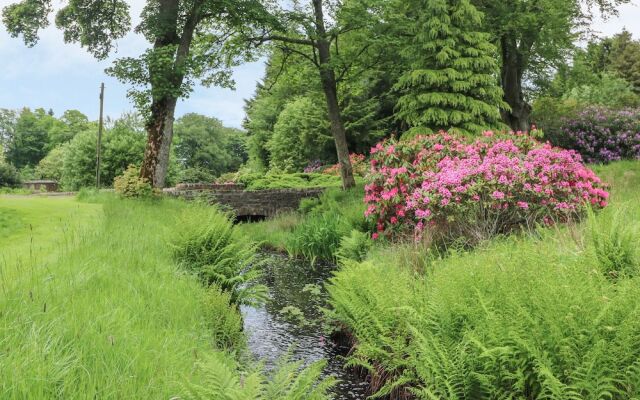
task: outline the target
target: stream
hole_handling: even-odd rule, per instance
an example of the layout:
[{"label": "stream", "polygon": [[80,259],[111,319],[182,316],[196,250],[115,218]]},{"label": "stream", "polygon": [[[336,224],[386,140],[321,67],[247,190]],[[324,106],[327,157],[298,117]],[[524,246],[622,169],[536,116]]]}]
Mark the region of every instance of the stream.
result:
[{"label": "stream", "polygon": [[279,358],[290,352],[292,360],[301,361],[306,365],[325,358],[327,364],[323,376],[335,376],[339,381],[333,391],[333,398],[337,400],[365,399],[368,385],[354,373],[343,368],[343,356],[347,349],[338,346],[325,336],[322,325],[322,313],[319,309],[326,304],[327,295],[323,287],[324,282],[329,278],[335,266],[328,264],[317,264],[312,267],[308,261],[291,259],[286,256],[268,253],[263,256],[265,260],[261,282],[269,288],[269,298],[265,305],[258,308],[242,306],[244,326],[247,336],[249,349],[255,358],[262,361],[268,370],[275,367]]}]

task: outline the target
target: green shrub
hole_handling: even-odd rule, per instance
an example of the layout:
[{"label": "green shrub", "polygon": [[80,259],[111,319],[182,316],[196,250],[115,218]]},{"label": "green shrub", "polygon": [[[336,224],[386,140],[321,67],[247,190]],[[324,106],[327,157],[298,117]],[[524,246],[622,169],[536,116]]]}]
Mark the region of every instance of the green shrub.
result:
[{"label": "green shrub", "polygon": [[270,166],[273,170],[290,173],[300,171],[311,161],[316,158],[327,159],[334,157],[335,150],[325,109],[317,105],[321,100],[308,97],[298,97],[287,103],[279,116],[273,128],[273,134],[266,144],[266,148],[270,154]]},{"label": "green shrub", "polygon": [[206,319],[211,332],[213,342],[218,349],[223,349],[239,351],[245,347],[245,338],[243,332],[243,323],[242,318],[236,305],[231,302],[231,294],[223,291],[215,285],[211,285],[207,290],[203,298],[204,309],[207,314]]},{"label": "green shrub", "polygon": [[280,189],[290,188],[295,189],[322,187],[341,187],[342,184],[340,176],[334,176],[318,173],[303,173],[281,174],[265,174],[253,173],[238,177],[237,182],[245,185],[247,190]]},{"label": "green shrub", "polygon": [[214,207],[194,205],[196,209],[184,214],[177,226],[173,243],[174,257],[180,266],[187,270],[196,274],[208,285],[215,284],[224,291],[230,293],[231,301],[236,304],[255,304],[264,300],[266,293],[266,286],[255,284],[260,272],[256,263],[256,245],[247,238],[239,234],[228,216],[224,214]]},{"label": "green shrub", "polygon": [[637,344],[640,336],[640,309],[637,305],[640,287],[636,278],[619,280],[613,283],[594,270],[595,260],[568,236],[542,230],[540,239],[513,237],[493,243],[485,248],[433,261],[426,277],[405,267],[382,262],[348,263],[335,275],[327,289],[331,297],[331,318],[348,329],[356,345],[348,363],[369,370],[376,395],[398,397],[411,392],[421,399],[495,399],[499,398],[556,399],[631,399],[640,396],[640,348]]},{"label": "green shrub", "polygon": [[615,108],[636,107],[640,106],[640,98],[633,90],[633,86],[628,82],[621,78],[609,73],[603,73],[594,83],[582,85],[574,88],[565,95],[564,98],[574,100],[581,104],[588,105],[598,105]]},{"label": "green shrub", "polygon": [[346,260],[361,261],[365,259],[367,254],[373,243],[372,242],[369,234],[355,229],[351,231],[350,235],[342,237],[340,241],[340,245],[336,253],[337,259],[344,263]]},{"label": "green shrub", "polygon": [[566,137],[562,131],[563,124],[565,120],[575,117],[581,108],[575,99],[561,99],[550,97],[539,97],[533,103],[533,108],[531,118],[532,122],[540,129],[544,132],[544,139],[548,140],[554,145],[566,148],[571,144],[570,140]]},{"label": "green shrub", "polygon": [[372,227],[365,217],[366,206],[363,201],[364,195],[364,191],[362,186],[358,185],[357,187],[349,190],[344,190],[340,188],[330,188],[321,195],[318,206],[314,208],[314,212],[341,215],[342,217],[351,228],[366,231]]},{"label": "green shrub", "polygon": [[296,226],[292,233],[288,238],[286,244],[287,251],[294,256],[301,256],[314,262],[316,259],[331,260],[335,261],[335,254],[340,244],[341,237],[347,235],[350,229],[349,225],[340,215],[325,213],[313,213]]},{"label": "green shrub", "polygon": [[12,165],[4,163],[0,163],[0,187],[14,187],[18,186],[21,182],[20,176],[17,171]]},{"label": "green shrub", "polygon": [[607,213],[597,216],[591,211],[588,218],[589,238],[590,247],[601,271],[607,276],[613,279],[621,277],[632,277],[638,274],[640,267],[640,252],[638,248],[640,237],[634,225],[630,224],[626,214],[620,211]]},{"label": "green shrub", "polygon": [[194,183],[209,182],[213,182],[215,179],[214,175],[209,171],[203,168],[197,167],[189,168],[180,171],[178,178],[178,183]]},{"label": "green shrub", "polygon": [[39,179],[48,179],[55,180],[59,182],[61,181],[64,169],[64,160],[66,156],[66,150],[68,146],[67,144],[63,144],[52,149],[38,164],[35,168],[35,177]]},{"label": "green shrub", "polygon": [[335,378],[322,379],[321,374],[326,363],[322,361],[314,363],[304,369],[301,362],[289,362],[285,359],[281,361],[277,369],[267,378],[263,372],[259,369],[250,370],[241,376],[238,372],[241,367],[231,355],[223,352],[216,352],[199,363],[199,368],[197,372],[201,382],[183,385],[183,392],[180,398],[186,400],[298,400],[302,399],[317,400],[326,400],[330,398],[329,391],[335,384]]},{"label": "green shrub", "polygon": [[136,166],[130,165],[121,176],[116,177],[114,180],[114,188],[116,193],[123,197],[128,198],[138,197],[139,198],[148,198],[152,196],[154,192],[150,183],[145,179],[140,177],[139,170]]},{"label": "green shrub", "polygon": [[320,199],[318,198],[313,197],[309,198],[305,198],[300,201],[299,207],[299,211],[303,214],[308,214],[321,204]]}]

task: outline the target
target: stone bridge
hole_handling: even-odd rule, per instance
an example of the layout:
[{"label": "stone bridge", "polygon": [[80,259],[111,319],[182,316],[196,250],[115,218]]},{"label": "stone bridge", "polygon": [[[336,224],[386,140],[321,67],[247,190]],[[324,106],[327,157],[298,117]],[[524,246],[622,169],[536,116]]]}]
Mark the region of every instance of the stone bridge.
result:
[{"label": "stone bridge", "polygon": [[175,188],[165,189],[164,194],[189,200],[203,199],[212,204],[218,204],[225,208],[232,210],[239,219],[272,217],[283,212],[297,210],[301,199],[319,197],[326,188],[286,189],[272,189],[251,191],[245,189],[244,185],[238,184],[210,184],[199,183],[195,184],[179,184]]}]

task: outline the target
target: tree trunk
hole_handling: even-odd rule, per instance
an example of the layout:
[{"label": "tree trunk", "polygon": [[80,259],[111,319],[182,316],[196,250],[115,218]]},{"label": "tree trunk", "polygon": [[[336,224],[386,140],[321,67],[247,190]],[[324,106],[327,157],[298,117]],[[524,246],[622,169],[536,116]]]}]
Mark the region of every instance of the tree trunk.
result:
[{"label": "tree trunk", "polygon": [[[170,46],[177,46],[173,68],[167,72],[155,72],[150,68],[150,72],[153,92],[154,81],[162,85],[170,85],[171,90],[179,90],[183,84],[184,76],[182,70],[187,59],[195,30],[200,18],[200,8],[203,2],[199,0],[194,1],[185,21],[181,35],[178,36],[179,0],[159,0],[159,15],[162,30],[158,35],[154,44],[154,49]],[[160,188],[164,187],[169,164],[170,152],[173,136],[173,127],[177,98],[165,96],[152,99],[151,116],[147,124],[148,139],[140,176],[152,183],[155,188]],[[155,76],[155,74],[163,74],[163,76]]]},{"label": "tree trunk", "polygon": [[350,160],[345,128],[342,120],[341,113],[337,96],[337,86],[335,72],[330,64],[331,60],[330,47],[330,43],[327,37],[324,21],[322,5],[322,0],[313,0],[316,27],[318,35],[316,45],[318,49],[319,64],[319,73],[328,108],[328,113],[331,125],[331,131],[334,138],[338,160],[344,189],[355,187],[355,182],[352,166]]},{"label": "tree trunk", "polygon": [[173,128],[175,112],[177,101],[177,99],[168,99],[167,112],[165,116],[163,131],[163,137],[158,158],[158,163],[154,177],[154,187],[162,188],[164,187],[169,165],[170,152],[173,136]]},{"label": "tree trunk", "polygon": [[504,93],[504,98],[511,108],[510,110],[502,112],[503,119],[510,127],[513,131],[528,131],[530,127],[529,123],[529,119],[531,111],[531,106],[525,101],[522,86],[522,81],[524,70],[522,57],[519,53],[517,45],[514,39],[503,37],[501,41],[502,58],[501,83]]},{"label": "tree trunk", "polygon": [[156,188],[163,188],[168,167],[168,161],[173,131],[173,121],[177,99],[165,98],[159,100],[154,101],[151,107],[151,116],[146,126],[147,132],[147,142],[140,174],[141,178],[145,179]]}]

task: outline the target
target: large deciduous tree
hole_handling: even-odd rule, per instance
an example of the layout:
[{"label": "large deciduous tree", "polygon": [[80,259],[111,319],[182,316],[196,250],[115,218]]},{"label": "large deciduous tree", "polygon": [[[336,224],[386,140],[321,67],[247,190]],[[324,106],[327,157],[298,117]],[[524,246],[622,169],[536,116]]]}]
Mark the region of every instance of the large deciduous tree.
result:
[{"label": "large deciduous tree", "polygon": [[28,166],[33,167],[47,154],[48,140],[48,133],[55,124],[60,122],[41,108],[34,111],[24,107],[20,112],[15,124],[14,130],[12,135],[8,140],[6,152],[6,160],[18,169]]},{"label": "large deciduous tree", "polygon": [[[232,85],[229,67],[247,55],[242,49],[229,47],[227,39],[239,30],[249,29],[254,24],[266,23],[270,15],[264,11],[269,1],[251,0],[217,1],[212,0],[148,0],[143,10],[140,24],[135,28],[135,32],[143,35],[152,46],[138,58],[124,58],[117,60],[108,72],[119,79],[132,85],[130,94],[146,118],[147,142],[140,174],[158,187],[163,187],[166,176],[173,133],[173,123],[175,110],[178,99],[189,94],[195,81],[199,80],[205,85]],[[105,59],[114,48],[116,40],[125,36],[131,29],[130,7],[124,0],[66,0],[56,16],[55,23],[64,33],[65,41],[78,43],[99,59]],[[53,10],[51,0],[23,0],[5,7],[2,20],[13,37],[22,36],[27,46],[37,43],[39,30],[49,24],[48,16]]]},{"label": "large deciduous tree", "polygon": [[175,128],[176,141],[175,152],[179,164],[187,173],[194,172],[189,170],[203,171],[208,177],[217,177],[224,173],[238,170],[247,159],[245,144],[245,133],[237,129],[225,127],[220,120],[202,115],[190,113],[183,116],[176,121]]},{"label": "large deciduous tree", "polygon": [[[361,15],[361,20],[354,18],[341,18],[340,13],[347,2],[332,2],[328,0],[309,0],[303,4],[299,2],[294,2],[292,7],[281,9],[273,16],[279,17],[278,29],[265,31],[252,40],[258,43],[273,43],[284,52],[290,54],[296,54],[310,61],[316,68],[326,103],[332,134],[334,141],[344,189],[355,186],[355,181],[349,155],[349,151],[342,109],[338,96],[338,82],[340,78],[350,67],[350,63],[341,62],[339,52],[339,39],[343,34],[366,27],[366,13]],[[362,43],[362,52],[368,48],[369,43]]]},{"label": "large deciduous tree", "polygon": [[474,4],[486,15],[485,26],[487,31],[491,33],[501,55],[501,81],[505,100],[511,109],[503,112],[503,119],[515,130],[528,130],[531,108],[525,96],[525,82],[535,83],[541,76],[548,77],[548,73],[565,60],[572,49],[577,38],[588,30],[588,24],[592,19],[594,9],[598,9],[603,16],[615,14],[617,5],[630,2],[628,0],[473,0]]}]

